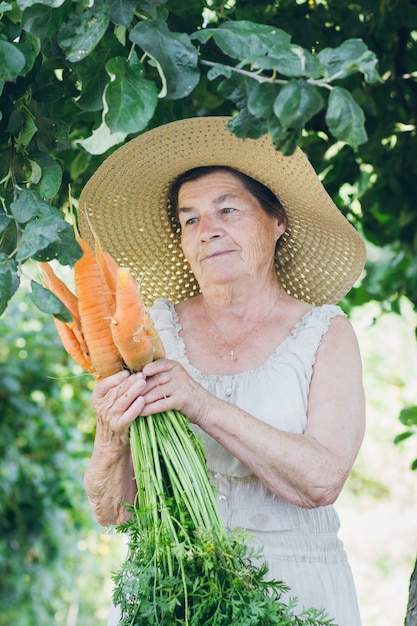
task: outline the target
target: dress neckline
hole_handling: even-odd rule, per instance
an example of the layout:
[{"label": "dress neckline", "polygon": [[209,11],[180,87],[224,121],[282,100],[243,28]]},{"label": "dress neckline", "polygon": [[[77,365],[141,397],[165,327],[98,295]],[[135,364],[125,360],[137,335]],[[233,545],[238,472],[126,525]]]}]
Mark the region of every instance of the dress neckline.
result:
[{"label": "dress neckline", "polygon": [[206,374],[189,362],[184,339],[180,334],[182,328],[174,304],[170,301],[166,299],[166,303],[171,313],[175,329],[175,336],[180,347],[181,355],[188,371],[192,373],[193,377],[201,380],[232,381],[238,378],[262,372],[269,367],[273,360],[277,358],[282,351],[284,351],[288,344],[295,339],[301,330],[307,323],[309,319],[319,311],[328,307],[340,309],[334,305],[323,305],[310,308],[307,312],[302,315],[289,334],[279,343],[271,354],[264,363],[255,368],[251,368],[234,374],[213,374],[215,373]]}]

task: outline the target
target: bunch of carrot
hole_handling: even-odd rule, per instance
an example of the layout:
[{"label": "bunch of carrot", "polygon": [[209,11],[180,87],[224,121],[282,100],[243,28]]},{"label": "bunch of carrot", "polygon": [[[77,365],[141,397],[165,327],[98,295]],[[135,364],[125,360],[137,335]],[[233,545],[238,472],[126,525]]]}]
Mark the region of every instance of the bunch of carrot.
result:
[{"label": "bunch of carrot", "polygon": [[[114,579],[114,601],[121,609],[120,626],[267,626],[331,625],[322,610],[310,609],[298,615],[293,612],[296,601],[282,602],[281,595],[288,589],[282,581],[266,580],[267,566],[257,564],[260,554],[249,548],[244,535],[237,532],[228,537],[220,517],[215,497],[207,471],[201,441],[191,429],[187,419],[178,410],[136,418],[130,429],[130,444],[137,488],[136,502],[125,505],[131,513],[129,520],[115,529],[129,536],[129,554]],[[63,346],[79,364],[99,379],[126,368],[139,372],[145,364],[164,355],[163,346],[144,307],[136,284],[128,269],[122,268],[96,242],[94,252],[86,242],[77,236],[84,255],[74,266],[75,294],[56,275],[48,263],[41,263],[45,285],[67,308],[71,317],[70,323],[54,318]]]},{"label": "bunch of carrot", "polygon": [[68,323],[54,317],[54,321],[64,347],[77,363],[90,372],[98,379],[106,377],[126,368],[133,372],[141,371],[145,364],[164,355],[163,345],[144,306],[136,283],[128,268],[120,267],[110,254],[102,250],[97,240],[94,251],[84,239],[77,235],[77,239],[83,251],[83,255],[74,265],[75,295],[54,272],[51,266],[45,262],[40,263],[44,278],[45,286],[64,304],[73,319]]}]

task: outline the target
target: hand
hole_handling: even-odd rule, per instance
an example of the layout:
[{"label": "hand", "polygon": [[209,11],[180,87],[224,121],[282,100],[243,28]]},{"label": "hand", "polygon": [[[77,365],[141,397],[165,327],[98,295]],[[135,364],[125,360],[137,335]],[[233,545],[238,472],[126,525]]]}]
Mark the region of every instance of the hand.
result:
[{"label": "hand", "polygon": [[103,379],[98,383],[92,395],[92,405],[97,417],[97,434],[102,442],[107,442],[111,444],[128,445],[128,434],[130,425],[142,412],[145,402],[143,395],[146,387],[145,377],[142,373],[130,374],[126,369],[118,373]]},{"label": "hand", "polygon": [[176,361],[163,358],[152,362],[144,366],[143,373],[146,379],[146,386],[143,396],[145,403],[141,415],[147,415],[174,409],[183,413],[190,422],[197,424],[204,420],[206,411],[215,398],[191,377],[181,365]]}]

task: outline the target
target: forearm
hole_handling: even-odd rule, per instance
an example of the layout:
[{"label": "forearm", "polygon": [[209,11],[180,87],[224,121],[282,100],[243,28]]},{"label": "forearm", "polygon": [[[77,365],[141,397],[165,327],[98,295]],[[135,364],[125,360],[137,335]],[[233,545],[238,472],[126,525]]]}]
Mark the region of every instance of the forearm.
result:
[{"label": "forearm", "polygon": [[119,524],[127,519],[128,513],[123,503],[133,503],[136,493],[136,486],[131,458],[129,441],[117,445],[103,442],[97,435],[92,456],[85,474],[84,483],[91,508],[98,522],[104,526],[111,524]]},{"label": "forearm", "polygon": [[335,501],[347,478],[350,467],[349,461],[342,459],[313,438],[304,434],[297,434],[281,431],[257,419],[235,406],[216,399],[199,425],[205,432],[213,437],[234,456],[250,468],[269,489],[284,500],[301,507],[312,508],[329,504]]}]

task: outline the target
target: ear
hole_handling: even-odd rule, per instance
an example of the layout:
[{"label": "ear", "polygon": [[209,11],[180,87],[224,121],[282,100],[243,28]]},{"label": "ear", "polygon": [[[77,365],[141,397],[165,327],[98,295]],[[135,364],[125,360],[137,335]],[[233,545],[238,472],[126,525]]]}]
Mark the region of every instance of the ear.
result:
[{"label": "ear", "polygon": [[276,240],[277,241],[279,240],[286,230],[287,226],[287,220],[282,218],[280,222],[277,218],[275,226]]}]

